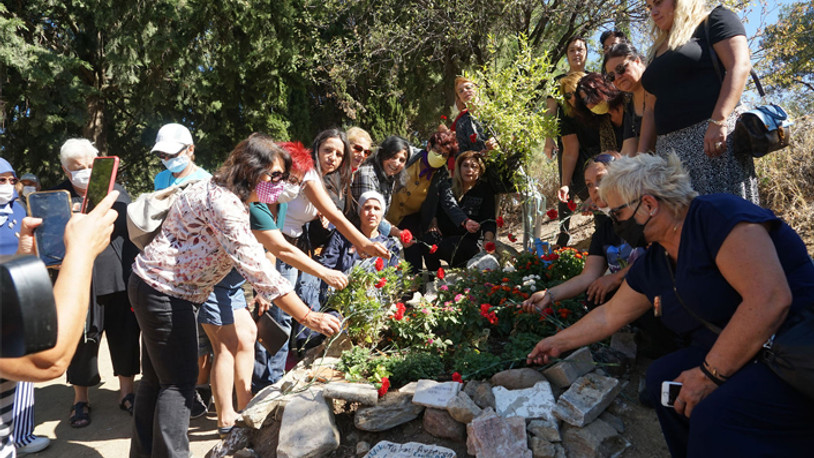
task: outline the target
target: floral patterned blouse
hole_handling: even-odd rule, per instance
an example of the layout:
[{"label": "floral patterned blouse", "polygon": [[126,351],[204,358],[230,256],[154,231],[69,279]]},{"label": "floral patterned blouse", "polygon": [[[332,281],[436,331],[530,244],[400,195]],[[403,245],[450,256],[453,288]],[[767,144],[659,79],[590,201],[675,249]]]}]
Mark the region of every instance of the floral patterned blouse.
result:
[{"label": "floral patterned blouse", "polygon": [[234,267],[252,284],[257,292],[271,301],[292,291],[292,285],[280,275],[266,256],[262,246],[251,233],[248,208],[234,193],[210,180],[202,181],[188,187],[178,198],[166,217],[161,231],[155,238],[138,256],[133,266],[133,272],[159,292],[199,304],[205,301],[215,285]]}]

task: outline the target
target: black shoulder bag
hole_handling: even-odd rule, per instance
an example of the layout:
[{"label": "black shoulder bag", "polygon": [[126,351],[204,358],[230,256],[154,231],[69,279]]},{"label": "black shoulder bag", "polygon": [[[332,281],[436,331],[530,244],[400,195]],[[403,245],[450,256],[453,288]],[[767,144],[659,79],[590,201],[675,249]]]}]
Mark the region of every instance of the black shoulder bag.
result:
[{"label": "black shoulder bag", "polygon": [[[771,103],[756,107],[739,115],[733,133],[733,153],[748,155],[758,158],[788,146],[791,135],[791,127],[793,123],[784,109],[778,105]],[[704,21],[706,39],[714,69],[720,80],[723,81],[723,76],[720,66],[719,59],[710,41],[708,17]],[[751,76],[761,97],[765,99],[765,92],[756,73],[752,69]]]},{"label": "black shoulder bag", "polygon": [[[814,312],[813,307],[809,306],[788,316],[778,332],[770,337],[763,345],[757,356],[758,360],[767,366],[780,378],[810,399],[814,399]],[[717,335],[721,334],[721,328],[705,320],[687,306],[683,301],[677,290],[672,265],[665,250],[665,260],[668,266],[673,286],[673,290],[678,301],[689,314],[708,329]]]}]

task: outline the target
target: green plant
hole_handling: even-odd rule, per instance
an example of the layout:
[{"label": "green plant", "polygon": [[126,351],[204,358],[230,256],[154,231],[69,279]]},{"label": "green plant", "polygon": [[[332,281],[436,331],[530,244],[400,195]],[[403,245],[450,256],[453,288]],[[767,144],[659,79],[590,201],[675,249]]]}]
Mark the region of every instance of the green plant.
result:
[{"label": "green plant", "polygon": [[390,378],[391,382],[394,386],[400,386],[415,380],[424,379],[436,379],[444,370],[444,365],[440,353],[416,352],[388,357],[384,363],[384,367],[391,374]]}]

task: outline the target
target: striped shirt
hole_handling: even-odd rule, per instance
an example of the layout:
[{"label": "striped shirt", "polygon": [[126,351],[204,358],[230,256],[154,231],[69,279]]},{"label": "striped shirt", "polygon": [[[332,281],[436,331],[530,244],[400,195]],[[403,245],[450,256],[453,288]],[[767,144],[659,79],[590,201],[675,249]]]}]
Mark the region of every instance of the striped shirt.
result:
[{"label": "striped shirt", "polygon": [[13,405],[16,382],[3,379],[0,379],[0,458],[7,458],[16,456],[15,447],[12,438]]}]

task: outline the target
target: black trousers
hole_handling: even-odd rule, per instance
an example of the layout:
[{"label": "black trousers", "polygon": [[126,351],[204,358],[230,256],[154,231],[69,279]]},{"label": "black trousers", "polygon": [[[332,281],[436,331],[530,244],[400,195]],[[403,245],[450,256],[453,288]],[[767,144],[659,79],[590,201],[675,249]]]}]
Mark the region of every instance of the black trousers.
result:
[{"label": "black trousers", "polygon": [[[97,296],[96,301],[103,316],[103,330],[106,334],[115,376],[134,376],[139,373],[139,336],[140,330],[126,291]],[[67,370],[67,380],[69,384],[88,387],[98,385],[101,380],[98,369],[98,354],[101,337],[101,331],[95,339],[80,340],[75,354]]]}]

